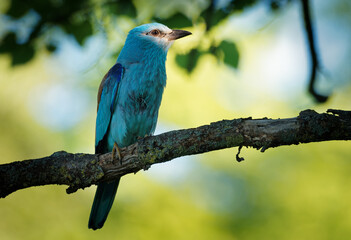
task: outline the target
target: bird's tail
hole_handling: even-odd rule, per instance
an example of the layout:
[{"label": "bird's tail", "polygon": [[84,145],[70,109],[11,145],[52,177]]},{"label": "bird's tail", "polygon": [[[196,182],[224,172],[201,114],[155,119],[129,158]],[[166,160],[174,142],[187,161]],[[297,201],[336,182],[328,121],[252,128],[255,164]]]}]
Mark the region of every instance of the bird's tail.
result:
[{"label": "bird's tail", "polygon": [[116,194],[120,179],[114,180],[116,181],[105,183],[99,183],[95,195],[90,215],[88,227],[94,230],[102,228],[107,218],[109,212],[111,208]]}]

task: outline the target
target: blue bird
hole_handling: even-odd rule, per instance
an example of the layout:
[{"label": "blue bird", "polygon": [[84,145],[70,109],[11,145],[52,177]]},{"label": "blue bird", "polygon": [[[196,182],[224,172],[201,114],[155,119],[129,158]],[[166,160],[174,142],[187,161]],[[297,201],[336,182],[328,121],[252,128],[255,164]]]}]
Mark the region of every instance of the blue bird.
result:
[{"label": "blue bird", "polygon": [[[125,147],[136,142],[138,138],[153,134],[156,126],[158,116],[158,112],[161,102],[163,91],[166,84],[166,74],[165,63],[168,50],[175,40],[191,34],[190,32],[182,30],[171,30],[166,26],[159,23],[152,23],[139,26],[131,30],[128,35],[125,44],[118,57],[115,65],[110,69],[101,82],[98,93],[98,104],[96,124],[95,153],[117,152],[120,159],[121,159],[119,148]],[[88,227],[95,230],[102,228],[113,203],[120,179],[111,182],[99,183],[97,189],[91,211]]]}]

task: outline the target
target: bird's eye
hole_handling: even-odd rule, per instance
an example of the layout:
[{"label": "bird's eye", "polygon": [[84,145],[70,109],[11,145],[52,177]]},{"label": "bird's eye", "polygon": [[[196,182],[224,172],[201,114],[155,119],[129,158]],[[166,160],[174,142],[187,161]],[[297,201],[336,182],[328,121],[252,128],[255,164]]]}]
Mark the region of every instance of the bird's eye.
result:
[{"label": "bird's eye", "polygon": [[152,30],[150,33],[152,34],[150,35],[156,36],[160,34],[160,31],[157,29]]}]

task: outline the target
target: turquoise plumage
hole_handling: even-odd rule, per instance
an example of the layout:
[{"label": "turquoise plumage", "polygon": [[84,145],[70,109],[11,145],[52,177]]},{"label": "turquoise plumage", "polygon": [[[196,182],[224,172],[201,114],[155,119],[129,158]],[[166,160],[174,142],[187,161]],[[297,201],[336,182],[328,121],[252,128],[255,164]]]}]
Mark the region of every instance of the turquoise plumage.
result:
[{"label": "turquoise plumage", "polygon": [[[152,23],[139,26],[131,30],[128,35],[124,46],[115,64],[104,77],[100,85],[98,96],[98,106],[96,124],[95,153],[104,153],[112,151],[115,143],[120,147],[125,147],[136,142],[138,138],[153,134],[156,126],[158,116],[158,112],[161,102],[163,91],[166,84],[166,74],[165,63],[168,49],[172,44],[174,40],[191,34],[190,32],[181,30],[172,30],[164,25],[157,23]],[[89,227],[95,230],[101,228],[105,221],[113,203],[120,179],[111,182],[98,184],[89,220]]]}]

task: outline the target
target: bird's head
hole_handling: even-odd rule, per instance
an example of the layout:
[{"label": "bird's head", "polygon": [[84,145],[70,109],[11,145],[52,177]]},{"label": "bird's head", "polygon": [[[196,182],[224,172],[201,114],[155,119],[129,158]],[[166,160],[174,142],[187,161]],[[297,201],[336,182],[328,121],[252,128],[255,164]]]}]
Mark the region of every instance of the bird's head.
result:
[{"label": "bird's head", "polygon": [[124,47],[123,47],[117,60],[117,62],[124,64],[134,63],[142,61],[151,57],[157,57],[163,61],[165,61],[166,55],[168,50],[174,41],[175,40],[186,36],[191,34],[190,32],[182,30],[173,30],[162,24],[158,23],[149,23],[151,24],[146,24],[136,27],[130,31],[127,37]]},{"label": "bird's head", "polygon": [[136,27],[129,32],[128,38],[132,38],[137,39],[146,46],[150,47],[150,44],[163,49],[167,51],[174,41],[175,40],[187,36],[192,33],[184,30],[173,30],[162,24],[158,23],[149,23],[151,24],[146,24]]}]

